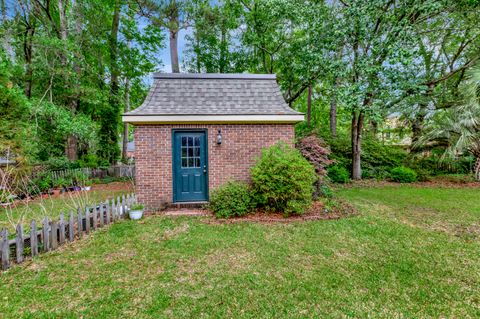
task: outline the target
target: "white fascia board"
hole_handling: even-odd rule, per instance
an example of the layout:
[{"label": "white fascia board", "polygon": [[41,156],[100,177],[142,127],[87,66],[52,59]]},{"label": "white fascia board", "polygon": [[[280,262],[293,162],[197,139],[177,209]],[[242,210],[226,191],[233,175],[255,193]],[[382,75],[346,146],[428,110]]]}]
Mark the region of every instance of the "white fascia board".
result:
[{"label": "white fascia board", "polygon": [[167,123],[171,124],[202,123],[206,124],[209,123],[213,124],[222,123],[295,123],[304,121],[304,114],[295,114],[293,115],[123,115],[122,118],[123,122],[135,124],[160,124]]}]

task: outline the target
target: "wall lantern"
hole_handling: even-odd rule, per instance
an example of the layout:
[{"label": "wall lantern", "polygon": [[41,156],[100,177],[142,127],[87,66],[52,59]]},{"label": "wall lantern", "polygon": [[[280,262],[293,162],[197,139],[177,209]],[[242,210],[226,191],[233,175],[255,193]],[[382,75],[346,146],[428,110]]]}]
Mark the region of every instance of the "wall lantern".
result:
[{"label": "wall lantern", "polygon": [[221,131],[219,128],[218,133],[216,139],[216,141],[217,145],[221,145],[222,143],[222,136]]}]

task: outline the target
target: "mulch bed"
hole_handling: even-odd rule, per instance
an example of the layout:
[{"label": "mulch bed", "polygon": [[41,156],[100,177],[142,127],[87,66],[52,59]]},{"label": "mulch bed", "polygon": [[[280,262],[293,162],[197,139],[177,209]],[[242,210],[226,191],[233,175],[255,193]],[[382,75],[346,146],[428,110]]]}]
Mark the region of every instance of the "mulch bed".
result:
[{"label": "mulch bed", "polygon": [[305,214],[299,215],[285,216],[279,213],[269,213],[259,210],[253,214],[249,214],[245,216],[226,219],[217,219],[210,213],[212,217],[204,221],[205,223],[212,224],[228,224],[240,222],[280,223],[284,223],[315,220],[333,220],[353,216],[358,214],[358,212],[353,206],[342,200],[336,199],[333,206],[331,205],[327,208],[324,202],[320,201],[315,201]]}]

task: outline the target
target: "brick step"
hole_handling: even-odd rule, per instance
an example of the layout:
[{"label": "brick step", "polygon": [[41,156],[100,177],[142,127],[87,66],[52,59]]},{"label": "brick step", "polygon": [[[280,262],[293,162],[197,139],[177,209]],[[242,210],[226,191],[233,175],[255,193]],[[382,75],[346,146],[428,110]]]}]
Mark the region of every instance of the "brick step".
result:
[{"label": "brick step", "polygon": [[184,202],[170,203],[168,207],[171,208],[175,208],[179,209],[184,208],[203,208],[204,205],[208,203],[207,201],[204,201],[200,202]]}]

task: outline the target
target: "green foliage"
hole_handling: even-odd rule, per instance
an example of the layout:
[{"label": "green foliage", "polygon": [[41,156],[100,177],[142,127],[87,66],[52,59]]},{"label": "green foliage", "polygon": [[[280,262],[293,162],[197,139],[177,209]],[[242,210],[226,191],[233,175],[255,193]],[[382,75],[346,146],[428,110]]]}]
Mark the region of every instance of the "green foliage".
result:
[{"label": "green foliage", "polygon": [[146,207],[142,204],[138,203],[133,205],[132,205],[130,209],[131,210],[142,210]]},{"label": "green foliage", "polygon": [[321,184],[319,188],[319,195],[322,197],[328,198],[332,198],[334,194],[333,190],[327,185],[325,184]]},{"label": "green foliage", "polygon": [[279,143],[275,145],[264,149],[261,156],[251,170],[253,185],[253,189],[257,203],[269,211],[283,213],[287,215],[294,214],[302,214],[312,201],[313,187],[313,183],[317,180],[314,167],[303,157],[299,151],[283,143]]},{"label": "green foliage", "polygon": [[77,161],[80,168],[97,168],[99,165],[99,157],[94,154],[85,154]]},{"label": "green foliage", "polygon": [[28,134],[27,121],[28,110],[30,103],[19,89],[15,87],[13,83],[9,79],[12,75],[8,71],[8,65],[3,59],[0,52],[0,154],[2,155],[7,149],[16,156],[28,156],[32,146],[28,144]]},{"label": "green foliage", "polygon": [[417,173],[413,170],[407,167],[401,166],[393,169],[392,168],[391,175],[391,179],[396,182],[403,183],[411,183],[417,181]]},{"label": "green foliage", "polygon": [[333,165],[328,168],[328,176],[331,181],[335,183],[348,183],[350,180],[350,175],[346,168],[343,167],[338,165]]},{"label": "green foliage", "polygon": [[65,187],[70,186],[70,180],[67,178],[59,177],[53,182],[53,186],[56,188],[61,188]]},{"label": "green foliage", "polygon": [[226,218],[244,216],[253,210],[255,206],[250,187],[246,183],[234,181],[231,181],[212,191],[209,202],[208,207],[214,213],[217,218]]},{"label": "green foliage", "polygon": [[[398,147],[384,144],[372,137],[365,137],[362,149],[362,177],[367,178],[384,179],[389,177],[391,169],[407,164],[408,156],[406,151]],[[331,158],[336,162],[336,166],[345,168],[349,173],[346,175],[350,178],[351,163],[351,144],[348,137],[343,135],[334,139],[330,137],[327,137],[327,141],[330,145],[332,151]]]},{"label": "green foliage", "polygon": [[48,158],[48,160],[43,163],[45,165],[48,170],[62,170],[74,168],[78,168],[78,165],[77,165],[73,162],[69,160],[66,157],[62,156],[60,157],[52,157]]},{"label": "green foliage", "polygon": [[52,187],[54,187],[53,179],[51,173],[42,171],[43,172],[38,173],[30,182],[31,187],[30,187],[29,191],[31,195],[34,195],[39,192],[41,193],[45,193],[49,191]]},{"label": "green foliage", "polygon": [[88,175],[82,172],[75,172],[71,177],[73,181],[76,185],[85,185],[85,182],[89,179]]}]

